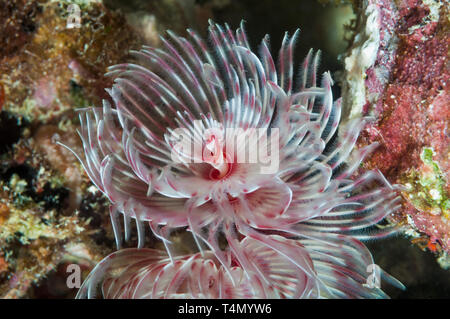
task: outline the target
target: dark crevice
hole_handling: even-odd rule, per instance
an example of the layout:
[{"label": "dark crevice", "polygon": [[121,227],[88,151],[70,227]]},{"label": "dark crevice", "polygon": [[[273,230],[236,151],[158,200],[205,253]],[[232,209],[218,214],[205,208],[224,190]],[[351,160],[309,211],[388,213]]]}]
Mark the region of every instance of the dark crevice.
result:
[{"label": "dark crevice", "polygon": [[21,136],[24,127],[26,123],[22,120],[5,111],[1,111],[0,114],[0,155],[4,154],[11,150],[14,144],[18,142]]}]

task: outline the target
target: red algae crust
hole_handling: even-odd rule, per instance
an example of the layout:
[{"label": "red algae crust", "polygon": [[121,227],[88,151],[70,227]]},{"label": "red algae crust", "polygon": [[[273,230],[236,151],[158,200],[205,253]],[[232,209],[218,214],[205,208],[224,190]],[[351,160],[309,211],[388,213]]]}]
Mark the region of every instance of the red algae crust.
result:
[{"label": "red algae crust", "polygon": [[[450,138],[448,127],[450,116],[450,95],[448,87],[450,79],[450,74],[448,58],[450,39],[449,5],[443,1],[398,0],[394,1],[384,0],[380,1],[368,1],[362,11],[371,9],[375,18],[360,21],[360,29],[367,27],[367,23],[374,23],[380,29],[374,49],[376,58],[362,73],[364,103],[357,104],[347,89],[344,94],[349,116],[366,115],[374,116],[376,121],[364,131],[359,141],[359,147],[376,141],[382,144],[365,165],[369,168],[379,168],[392,183],[398,183],[405,186],[403,208],[391,218],[396,223],[408,225],[407,233],[416,237],[425,236],[430,244],[428,248],[442,256],[450,251],[449,175]],[[347,80],[351,75],[347,67]],[[349,87],[356,86],[349,81]]]}]

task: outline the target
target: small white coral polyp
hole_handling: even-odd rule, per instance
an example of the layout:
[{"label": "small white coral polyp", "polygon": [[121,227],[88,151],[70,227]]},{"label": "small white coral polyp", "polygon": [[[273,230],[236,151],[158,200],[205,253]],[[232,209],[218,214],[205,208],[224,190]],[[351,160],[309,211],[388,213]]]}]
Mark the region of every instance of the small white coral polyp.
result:
[{"label": "small white coral polyp", "polygon": [[[374,263],[370,252],[359,240],[386,236],[396,230],[388,227],[380,228],[375,225],[397,208],[399,199],[393,188],[377,170],[355,175],[363,158],[375,148],[375,144],[353,151],[359,133],[367,119],[358,118],[340,126],[340,100],[333,103],[330,74],[325,72],[319,87],[316,76],[320,54],[310,51],[303,63],[298,81],[294,81],[293,50],[298,31],[290,38],[286,33],[279,54],[277,66],[270,54],[268,36],[261,43],[258,56],[250,50],[242,25],[235,33],[228,27],[210,23],[208,44],[189,29],[189,40],[169,32],[167,39],[162,38],[162,48],[145,47],[133,53],[137,62],[111,66],[108,73],[116,80],[110,92],[114,106],[105,100],[103,107],[83,110],[80,133],[85,153],[78,156],[91,180],[111,201],[111,218],[118,247],[123,243],[118,214],[124,215],[125,239],[129,239],[131,219],[136,221],[140,249],[144,246],[145,222],[166,247],[167,253],[136,249],[119,251],[97,266],[80,291],[79,297],[94,297],[101,280],[104,297],[204,297],[312,298],[323,297],[385,297],[380,289],[367,287],[368,266]],[[193,234],[201,253],[189,256],[173,256],[169,237],[171,230],[185,228]],[[253,155],[264,142],[270,150],[271,170],[264,170],[264,162],[235,160],[243,151]],[[190,133],[192,147],[202,151],[193,155],[176,143],[180,130]],[[224,140],[233,128],[242,134],[258,131],[256,139],[236,137],[234,152]],[[120,267],[126,268],[117,279],[108,271]],[[216,284],[202,279],[202,272],[208,273]],[[227,247],[221,248],[218,237],[226,239]],[[386,275],[394,283],[400,284]]]}]

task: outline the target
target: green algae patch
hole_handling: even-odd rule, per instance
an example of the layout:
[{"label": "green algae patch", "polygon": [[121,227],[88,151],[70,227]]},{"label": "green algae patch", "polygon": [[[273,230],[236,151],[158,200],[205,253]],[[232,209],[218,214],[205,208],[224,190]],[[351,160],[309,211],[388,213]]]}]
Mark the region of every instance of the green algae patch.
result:
[{"label": "green algae patch", "polygon": [[404,181],[404,184],[407,188],[408,195],[413,205],[418,209],[422,211],[426,211],[433,215],[441,215],[448,219],[450,215],[450,200],[445,188],[446,182],[443,173],[436,161],[433,160],[434,152],[432,148],[426,148],[423,149],[420,157],[423,163],[418,169],[413,169],[408,172]]}]

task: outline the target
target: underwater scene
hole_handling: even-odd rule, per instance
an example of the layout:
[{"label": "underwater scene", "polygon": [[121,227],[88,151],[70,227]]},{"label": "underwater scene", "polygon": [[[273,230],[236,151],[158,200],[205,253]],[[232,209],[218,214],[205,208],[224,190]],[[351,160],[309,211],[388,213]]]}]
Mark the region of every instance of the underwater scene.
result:
[{"label": "underwater scene", "polygon": [[448,128],[450,120],[450,4],[441,0],[0,0],[0,298],[5,299],[450,299],[450,134]]}]

